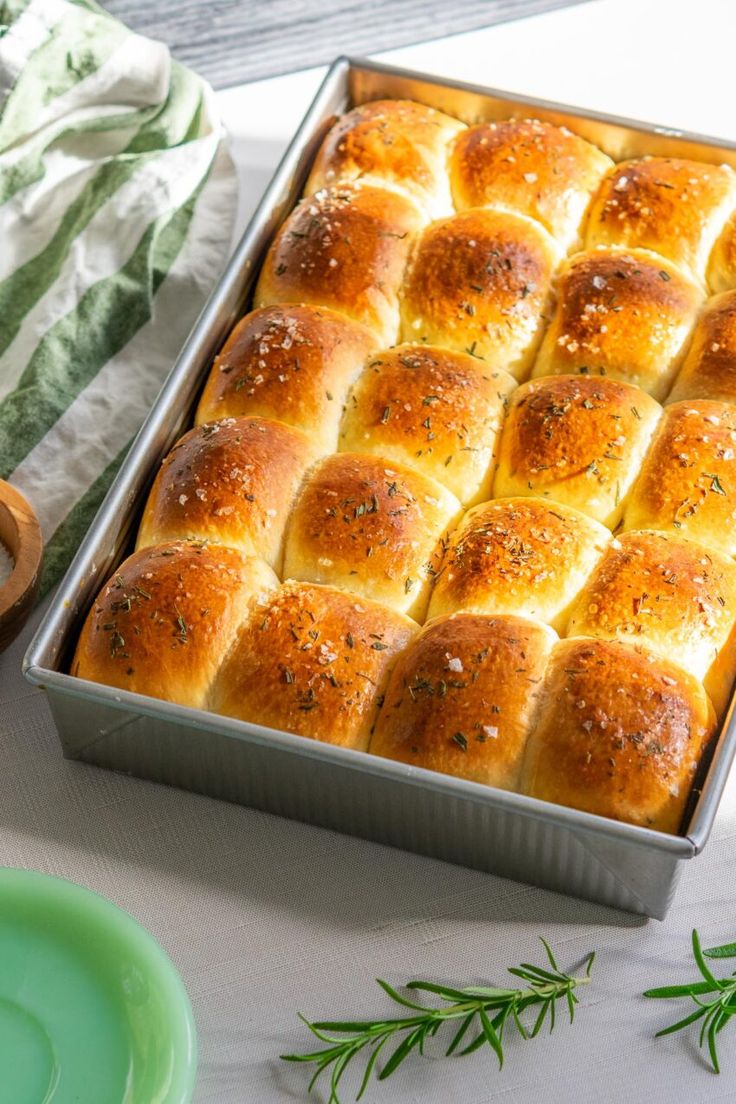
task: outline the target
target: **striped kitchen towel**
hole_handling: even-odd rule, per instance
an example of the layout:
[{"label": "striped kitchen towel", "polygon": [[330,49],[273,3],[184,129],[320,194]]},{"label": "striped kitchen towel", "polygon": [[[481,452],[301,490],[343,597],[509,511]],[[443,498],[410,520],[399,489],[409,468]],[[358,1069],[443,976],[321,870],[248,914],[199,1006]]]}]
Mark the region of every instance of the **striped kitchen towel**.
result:
[{"label": "striped kitchen towel", "polygon": [[170,58],[165,46],[134,34],[90,0],[0,0],[0,474],[26,494],[38,513],[47,544],[43,587],[47,590],[66,568],[222,267],[228,251],[236,202],[236,181],[209,85]]}]

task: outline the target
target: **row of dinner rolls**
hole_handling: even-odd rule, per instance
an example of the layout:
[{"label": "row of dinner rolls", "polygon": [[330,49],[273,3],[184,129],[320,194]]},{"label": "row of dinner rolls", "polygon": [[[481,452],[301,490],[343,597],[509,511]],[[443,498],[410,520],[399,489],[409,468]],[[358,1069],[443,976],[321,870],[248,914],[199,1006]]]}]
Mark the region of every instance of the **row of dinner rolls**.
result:
[{"label": "row of dinner rolls", "polygon": [[696,772],[726,704],[736,661],[736,510],[732,476],[736,429],[736,174],[724,166],[653,157],[618,163],[569,130],[533,119],[468,126],[422,104],[381,100],[353,110],[334,125],[315,160],[302,200],[275,236],[260,272],[252,309],[235,327],[210,370],[192,428],[166,457],[150,491],[134,552],[97,599],[80,638],[72,672],[106,683],[667,831],[678,831]]},{"label": "row of dinner rolls", "polygon": [[736,442],[736,406],[710,400],[682,401],[663,408],[640,389],[608,379],[568,376],[537,378],[513,390],[503,374],[484,375],[469,358],[458,360],[440,349],[400,346],[373,361],[348,398],[337,443],[346,450],[325,454],[304,429],[255,414],[202,423],[188,432],[165,459],[154,482],[138,534],[138,548],[181,537],[216,541],[264,558],[279,575],[338,585],[381,601],[422,620],[447,548],[448,533],[461,522],[466,509],[489,501],[530,498],[573,510],[581,534],[589,524],[580,514],[611,530],[659,530],[689,539],[729,557],[736,554],[736,482],[733,477]]},{"label": "row of dinner rolls", "polygon": [[249,721],[487,784],[669,832],[678,831],[698,764],[714,730],[713,708],[699,681],[668,660],[655,658],[648,649],[579,636],[560,641],[553,629],[537,621],[513,615],[462,613],[434,618],[423,630],[402,614],[332,587],[279,581],[263,562],[219,546],[180,541],[140,551],[129,558],[99,596],[82,633],[72,668],[73,674]]},{"label": "row of dinner rolls", "polygon": [[616,164],[596,146],[565,128],[533,118],[485,122],[469,127],[432,108],[416,103],[389,100],[366,103],[345,114],[330,131],[318,154],[305,190],[308,198],[335,188],[365,184],[411,198],[427,220],[484,207],[507,210],[540,223],[565,252],[611,245],[649,249],[672,261],[715,293],[736,285],[736,174],[727,166],[675,158],[649,157],[623,160]]}]

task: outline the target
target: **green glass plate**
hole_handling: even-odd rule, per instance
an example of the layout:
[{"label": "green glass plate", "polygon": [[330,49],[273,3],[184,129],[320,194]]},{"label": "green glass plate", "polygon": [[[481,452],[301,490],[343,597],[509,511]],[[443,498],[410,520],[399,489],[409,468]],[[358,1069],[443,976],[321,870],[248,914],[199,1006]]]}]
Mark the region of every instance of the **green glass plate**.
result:
[{"label": "green glass plate", "polygon": [[190,1003],[182,981],[160,946],[133,918],[103,898],[72,883],[29,871],[0,867],[0,1104],[186,1104],[191,1100],[196,1074],[196,1034]]}]

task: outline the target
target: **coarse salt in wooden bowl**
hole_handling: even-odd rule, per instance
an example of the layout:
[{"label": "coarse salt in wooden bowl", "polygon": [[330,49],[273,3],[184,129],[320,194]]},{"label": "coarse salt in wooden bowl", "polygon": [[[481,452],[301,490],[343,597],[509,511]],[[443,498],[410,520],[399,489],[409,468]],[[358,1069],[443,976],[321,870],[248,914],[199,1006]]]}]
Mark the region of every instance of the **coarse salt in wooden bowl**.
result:
[{"label": "coarse salt in wooden bowl", "polygon": [[0,579],[0,653],[4,650],[22,629],[33,607],[38,590],[43,550],[43,541],[38,520],[32,508],[22,494],[5,481],[0,480],[0,542],[14,562],[11,572],[4,582]]}]

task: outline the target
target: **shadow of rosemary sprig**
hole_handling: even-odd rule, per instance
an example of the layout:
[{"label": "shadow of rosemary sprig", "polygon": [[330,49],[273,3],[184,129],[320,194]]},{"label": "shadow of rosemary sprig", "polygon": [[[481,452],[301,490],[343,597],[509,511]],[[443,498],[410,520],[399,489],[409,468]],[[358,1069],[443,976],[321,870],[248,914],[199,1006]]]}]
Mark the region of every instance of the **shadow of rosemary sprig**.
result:
[{"label": "shadow of rosemary sprig", "polygon": [[[644,996],[654,998],[670,998],[689,997],[696,1005],[695,1010],[680,1020],[656,1033],[656,1037],[672,1034],[702,1019],[698,1045],[703,1049],[706,1041],[714,1073],[720,1073],[717,1049],[717,1037],[736,1012],[736,973],[724,978],[715,978],[705,959],[723,959],[736,957],[736,942],[702,950],[697,930],[692,931],[693,956],[703,980],[690,983],[655,988],[645,991]],[[703,1000],[704,995],[715,994],[712,1000]]]},{"label": "shadow of rosemary sprig", "polygon": [[[595,955],[592,951],[584,961],[584,976],[575,977],[561,971],[547,942],[541,938],[550,969],[527,963],[508,968],[508,972],[525,982],[525,988],[481,987],[457,988],[420,980],[409,981],[405,989],[431,994],[445,1003],[435,1006],[422,1005],[403,995],[385,981],[377,979],[379,985],[395,1003],[410,1010],[414,1014],[392,1019],[311,1022],[299,1015],[308,1028],[326,1047],[306,1054],[281,1055],[287,1062],[316,1063],[317,1068],[309,1084],[310,1092],[321,1075],[331,1067],[329,1104],[341,1104],[338,1092],[341,1079],[351,1061],[363,1053],[367,1061],[356,1099],[361,1100],[380,1056],[389,1042],[400,1040],[377,1074],[378,1081],[387,1079],[414,1049],[423,1056],[425,1042],[454,1021],[459,1022],[446,1050],[446,1056],[466,1056],[486,1045],[494,1051],[501,1069],[504,1059],[504,1034],[510,1026],[524,1039],[535,1038],[548,1020],[550,1032],[555,1026],[557,1001],[565,1002],[571,1024],[578,999],[574,991],[577,987],[588,983]],[[523,1020],[530,1009],[536,1009],[534,1020]]]}]

